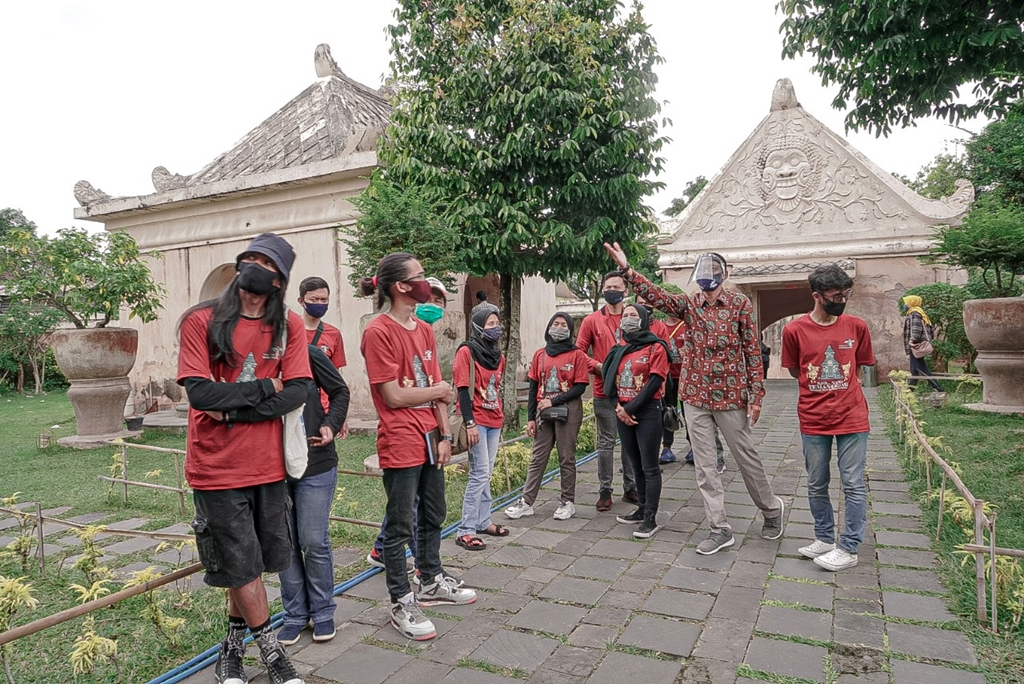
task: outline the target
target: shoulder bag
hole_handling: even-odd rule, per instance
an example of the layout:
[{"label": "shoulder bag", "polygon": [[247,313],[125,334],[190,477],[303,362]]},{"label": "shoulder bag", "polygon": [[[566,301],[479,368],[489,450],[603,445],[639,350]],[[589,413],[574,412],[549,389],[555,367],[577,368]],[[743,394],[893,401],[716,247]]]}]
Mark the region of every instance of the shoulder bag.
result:
[{"label": "shoulder bag", "polygon": [[[541,411],[538,416],[541,421],[562,422],[567,422],[569,416],[568,407],[564,405],[550,407]],[[547,370],[544,364],[542,364],[542,374],[541,372],[542,383],[546,381],[547,374]]]},{"label": "shoulder bag", "polygon": [[[286,470],[289,476],[295,479],[301,479],[308,467],[308,448],[307,435],[303,416],[305,402],[297,408],[282,416],[283,428],[283,447]],[[287,347],[287,317],[282,338],[282,360]]]},{"label": "shoulder bag", "polygon": [[916,358],[923,358],[928,356],[933,353],[934,349],[931,340],[931,331],[929,330],[929,326],[922,324],[924,332],[924,339],[921,341],[916,343],[912,342],[909,343],[912,355]]}]

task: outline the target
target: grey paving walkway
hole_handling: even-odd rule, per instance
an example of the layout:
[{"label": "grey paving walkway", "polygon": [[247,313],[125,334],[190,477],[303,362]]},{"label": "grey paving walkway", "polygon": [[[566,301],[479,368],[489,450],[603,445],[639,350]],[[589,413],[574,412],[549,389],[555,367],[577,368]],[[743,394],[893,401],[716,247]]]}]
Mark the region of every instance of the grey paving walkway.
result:
[{"label": "grey paving walkway", "polygon": [[[448,568],[479,590],[479,600],[471,606],[429,610],[440,635],[429,643],[406,642],[388,623],[387,594],[380,574],[338,598],[338,636],[328,644],[313,644],[308,633],[289,651],[309,683],[373,684],[440,681],[450,683],[622,684],[638,678],[646,684],[749,684],[755,680],[927,684],[983,683],[974,652],[943,603],[927,535],[917,526],[921,513],[908,496],[897,459],[883,432],[883,420],[873,407],[869,460],[871,528],[860,552],[860,566],[840,574],[826,573],[795,551],[812,538],[795,410],[795,385],[771,381],[762,419],[755,431],[775,491],[786,500],[788,524],[783,539],[769,543],[757,535],[761,522],[733,465],[725,474],[729,513],[737,535],[737,546],[709,557],[697,556],[693,547],[707,535],[692,467],[675,464],[666,467],[661,519],[666,527],[647,543],[631,539],[633,527],[616,524],[614,515],[630,508],[617,502],[611,513],[597,514],[592,506],[597,494],[595,464],[584,466],[579,482],[577,516],[569,521],[553,521],[557,481],[544,490],[537,515],[514,523],[511,535],[480,552],[464,551],[446,539],[441,547]],[[212,682],[209,669],[187,682]],[[253,669],[253,683],[263,683],[266,676]]]}]

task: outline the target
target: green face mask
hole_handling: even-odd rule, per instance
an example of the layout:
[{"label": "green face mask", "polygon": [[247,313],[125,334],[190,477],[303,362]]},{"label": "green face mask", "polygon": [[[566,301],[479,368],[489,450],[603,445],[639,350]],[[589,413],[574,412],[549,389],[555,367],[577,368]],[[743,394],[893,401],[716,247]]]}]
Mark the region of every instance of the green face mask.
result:
[{"label": "green face mask", "polygon": [[415,310],[416,317],[425,322],[431,325],[442,318],[444,313],[444,309],[436,304],[428,304],[422,303],[416,305]]}]

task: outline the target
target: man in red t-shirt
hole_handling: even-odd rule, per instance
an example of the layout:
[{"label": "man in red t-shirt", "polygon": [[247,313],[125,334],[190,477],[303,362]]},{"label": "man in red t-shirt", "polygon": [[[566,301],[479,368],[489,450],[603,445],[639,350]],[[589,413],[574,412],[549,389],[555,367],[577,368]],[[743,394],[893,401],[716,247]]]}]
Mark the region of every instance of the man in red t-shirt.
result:
[{"label": "man in red t-shirt", "polygon": [[[304,324],[307,342],[320,349],[339,373],[347,364],[343,339],[338,328],[321,320],[329,309],[330,291],[328,283],[322,278],[314,276],[306,278],[300,282],[298,302],[302,309],[302,319]],[[321,389],[320,397],[323,408],[327,412],[330,403],[328,395]],[[341,439],[347,438],[349,430],[347,419],[337,437]]]},{"label": "man in red t-shirt", "polygon": [[215,300],[203,302],[186,311],[179,324],[180,346],[177,381],[186,388],[190,405],[185,475],[193,491],[196,514],[193,526],[207,584],[228,589],[229,627],[216,667],[216,678],[223,684],[242,684],[247,681],[242,662],[246,627],[251,631],[273,681],[294,684],[302,682],[271,630],[267,597],[261,575],[286,570],[292,561],[281,417],[302,406],[313,385],[301,319],[284,307],[284,293],[295,254],[290,245],[280,237],[267,233],[258,236],[236,259],[237,276]]},{"label": "man in red t-shirt", "polygon": [[[616,402],[605,395],[601,371],[601,365],[610,350],[621,342],[619,329],[624,306],[623,301],[626,290],[625,280],[615,271],[605,275],[602,283],[605,306],[583,318],[577,340],[577,347],[591,356],[590,370],[594,377],[594,412],[598,430],[598,462],[599,494],[596,506],[599,511],[608,511],[612,504],[613,456],[617,432],[615,410]],[[633,504],[639,504],[632,465],[624,454],[620,454],[623,478],[623,501]]]},{"label": "man in red t-shirt", "polygon": [[[799,381],[798,413],[807,475],[808,498],[815,529],[815,542],[797,550],[826,570],[837,571],[857,565],[858,548],[863,539],[867,516],[867,498],[864,478],[869,425],[868,408],[858,377],[859,367],[875,365],[871,340],[865,320],[843,313],[854,282],[843,269],[834,264],[817,267],[808,277],[815,306],[810,313],[787,324],[783,331],[782,365]],[[837,449],[837,462],[845,500],[844,529],[836,545],[834,515],[829,495],[830,469],[833,441]]]}]

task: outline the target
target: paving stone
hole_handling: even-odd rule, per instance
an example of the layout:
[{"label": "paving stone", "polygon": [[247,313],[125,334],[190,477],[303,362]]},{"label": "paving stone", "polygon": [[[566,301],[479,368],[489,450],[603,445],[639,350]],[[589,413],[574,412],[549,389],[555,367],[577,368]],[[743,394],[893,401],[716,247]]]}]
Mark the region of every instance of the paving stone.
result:
[{"label": "paving stone", "polygon": [[778,576],[802,579],[810,579],[821,582],[834,583],[836,574],[825,570],[819,567],[810,559],[800,559],[778,558],[773,567],[773,573]]},{"label": "paving stone", "polygon": [[422,684],[426,682],[435,682],[440,680],[454,669],[450,666],[419,659],[415,659],[402,667],[387,679],[387,684]]},{"label": "paving stone", "polygon": [[928,569],[933,568],[937,565],[934,552],[928,551],[922,551],[888,548],[879,548],[877,551],[878,561],[883,564],[896,566]]},{"label": "paving stone", "polygon": [[[301,663],[311,671],[318,669],[339,656],[348,649],[357,644],[362,643],[363,639],[374,633],[379,629],[375,626],[353,623],[338,625],[336,637],[328,644],[318,644],[313,648],[306,648],[313,644],[311,631],[306,630],[297,645],[285,648],[294,663]],[[200,684],[208,684],[209,679],[205,679]],[[208,678],[210,671],[205,671]]]},{"label": "paving stone", "polygon": [[877,513],[910,517],[920,517],[922,513],[921,509],[915,504],[876,502],[870,504],[872,512]]},{"label": "paving stone", "polygon": [[520,571],[515,569],[482,565],[477,565],[462,573],[460,577],[468,586],[488,590],[499,590],[519,575]]},{"label": "paving stone", "polygon": [[658,581],[652,578],[634,577],[627,573],[616,580],[611,586],[612,590],[625,591],[646,596],[654,589]]},{"label": "paving stone", "polygon": [[693,656],[698,657],[726,661],[734,664],[746,652],[754,627],[753,621],[727,619],[712,617],[706,621],[704,629],[696,646],[693,651]]},{"label": "paving stone", "polygon": [[145,562],[138,562],[113,570],[114,574],[122,578],[129,578],[133,573],[143,571],[152,568],[157,574],[163,574],[167,571],[165,567]]},{"label": "paving stone", "polygon": [[572,556],[584,555],[595,542],[582,538],[578,533],[571,536],[556,546],[554,551],[561,554],[566,554]]},{"label": "paving stone", "polygon": [[791,636],[797,636],[826,642],[831,640],[832,624],[832,614],[815,612],[797,609],[773,606],[762,606],[756,625],[756,629],[762,632]]},{"label": "paving stone", "polygon": [[350,547],[334,547],[332,550],[332,562],[335,567],[345,567],[360,561],[365,557],[365,551],[362,549],[357,549]]},{"label": "paving stone", "polygon": [[[429,646],[431,641],[419,641],[411,640],[400,633],[390,623],[385,625],[372,635],[374,639],[381,642],[394,644],[412,650],[419,650]],[[430,619],[434,625],[439,639],[449,632],[459,623],[432,615]]]},{"label": "paving stone", "polygon": [[887,627],[890,648],[894,652],[941,661],[962,663],[975,666],[977,662],[973,649],[962,633],[949,630],[913,625],[890,623]]},{"label": "paving stone", "polygon": [[645,549],[645,545],[631,541],[623,541],[604,539],[594,544],[585,554],[595,556],[604,556],[621,559],[630,560],[636,559]]},{"label": "paving stone", "polygon": [[502,676],[471,668],[457,667],[450,672],[442,681],[446,684],[520,684],[522,680]]},{"label": "paving stone", "polygon": [[608,589],[608,585],[597,581],[565,577],[560,577],[550,584],[538,595],[543,598],[585,605],[594,605]]},{"label": "paving stone", "polygon": [[793,604],[799,604],[831,611],[833,600],[833,587],[826,585],[817,585],[788,581],[780,579],[772,579],[763,598]]},{"label": "paving stone", "polygon": [[543,590],[546,585],[545,583],[528,581],[520,578],[518,578],[508,583],[502,591],[520,594],[527,596],[537,596]]},{"label": "paving stone", "polygon": [[580,624],[568,638],[568,642],[574,646],[585,647],[593,649],[606,649],[609,644],[613,644],[616,640],[619,633],[619,629],[615,627],[602,626],[590,624]]},{"label": "paving stone", "polygon": [[736,664],[731,662],[724,662],[719,660],[700,658],[688,658],[684,665],[684,671],[678,680],[679,684],[734,684],[736,680]]},{"label": "paving stone", "polygon": [[826,648],[797,643],[753,637],[743,662],[755,669],[792,677],[798,677],[815,681],[825,682],[824,659],[827,653]]},{"label": "paving stone", "polygon": [[575,556],[554,552],[547,552],[534,563],[534,567],[540,567],[559,571],[563,571],[571,565],[576,560]]},{"label": "paving stone", "polygon": [[642,674],[644,684],[672,684],[681,670],[680,663],[615,652],[611,652],[602,660],[594,674],[587,680],[587,684],[619,684],[637,679],[638,672]]},{"label": "paving stone", "polygon": [[796,523],[788,523],[785,528],[784,533],[787,538],[806,540],[807,543],[815,538],[815,532],[812,524]]},{"label": "paving stone", "polygon": [[384,573],[380,572],[368,578],[362,582],[346,590],[343,595],[352,597],[369,599],[374,600],[387,600],[389,596],[386,586]]},{"label": "paving stone", "polygon": [[899,568],[879,568],[879,582],[882,587],[891,588],[900,588],[913,591],[926,591],[938,593],[944,593],[945,589],[934,572]]},{"label": "paving stone", "polygon": [[541,530],[530,530],[517,538],[516,541],[519,545],[537,547],[547,549],[552,549],[561,542],[568,538],[567,534]]},{"label": "paving stone", "polygon": [[949,611],[942,600],[936,597],[887,591],[882,593],[885,614],[902,618],[930,622],[939,622],[954,621],[959,619]]},{"label": "paving stone", "polygon": [[912,532],[919,532],[921,528],[919,519],[911,517],[904,517],[889,515],[879,515],[875,514],[870,516],[872,525],[875,530],[892,530]]},{"label": "paving stone", "polygon": [[863,684],[876,681],[880,684],[888,684],[888,657],[883,650],[866,647],[836,644],[831,648],[832,668],[840,674],[840,679],[855,680],[856,684]]},{"label": "paving stone", "polygon": [[603,607],[623,608],[632,611],[638,609],[645,598],[644,595],[623,591],[609,590],[598,600],[597,605]]},{"label": "paving stone", "polygon": [[641,610],[662,615],[697,620],[705,620],[715,600],[713,596],[673,590],[669,589],[655,589],[641,606]]},{"label": "paving stone", "polygon": [[840,644],[858,646],[866,646],[880,649],[884,647],[884,640],[885,622],[880,618],[864,615],[843,612],[835,613],[833,621],[833,641]]},{"label": "paving stone", "polygon": [[749,587],[756,588],[763,588],[766,582],[768,573],[771,568],[767,564],[742,561],[737,561],[729,571],[726,583],[728,585]]},{"label": "paving stone", "polygon": [[589,556],[583,556],[573,561],[571,565],[565,569],[565,574],[569,576],[611,581],[616,579],[631,565],[627,561]]},{"label": "paving stone", "polygon": [[552,518],[548,518],[538,521],[536,527],[563,533],[574,532],[581,529],[588,523],[587,519],[580,517],[574,517],[568,520],[555,520]]},{"label": "paving stone", "polygon": [[[736,553],[737,545],[728,550],[724,550],[710,555],[697,554],[694,547],[688,547],[679,552],[675,562],[676,565],[693,568],[720,571],[728,571],[737,559]],[[694,541],[698,543],[707,537],[707,534],[700,534],[698,539],[696,535]]]},{"label": "paving stone", "polygon": [[545,553],[541,550],[533,547],[525,546],[504,546],[486,559],[490,562],[502,565],[524,568],[533,566],[538,559]]},{"label": "paving stone", "polygon": [[644,562],[637,562],[628,568],[630,576],[654,579],[659,579],[664,576],[671,567],[671,564]]},{"label": "paving stone", "polygon": [[498,611],[509,613],[515,613],[532,600],[531,597],[502,591],[495,594],[486,594],[483,598],[483,608],[487,610]]},{"label": "paving stone", "polygon": [[706,571],[687,568],[680,568],[674,567],[661,579],[660,584],[670,587],[713,594],[719,591],[727,576],[723,573]]},{"label": "paving stone", "polygon": [[905,532],[895,532],[883,530],[876,532],[876,542],[881,545],[888,546],[904,547],[926,549],[931,548],[931,539],[927,536],[919,533]]},{"label": "paving stone", "polygon": [[[149,522],[149,519],[143,518],[133,518],[128,520],[118,521],[107,525],[107,530],[134,530],[143,526]],[[96,535],[95,539],[98,540],[104,539],[115,535],[110,532],[103,532]]]},{"label": "paving stone", "polygon": [[538,600],[534,600],[521,609],[515,616],[508,621],[508,625],[530,630],[536,630],[554,634],[563,634],[568,635],[579,623],[587,611],[583,608],[561,605]]},{"label": "paving stone", "polygon": [[533,672],[552,654],[559,644],[557,640],[503,629],[496,632],[470,654],[469,660],[486,663],[500,667],[516,668],[528,672]]},{"label": "paving stone", "polygon": [[549,670],[542,667],[528,680],[531,684],[585,684],[586,676],[578,676],[553,670]]},{"label": "paving stone", "polygon": [[546,584],[553,580],[561,574],[557,570],[534,567],[530,567],[523,570],[516,579],[543,584]]},{"label": "paving stone", "polygon": [[382,684],[387,678],[412,660],[412,656],[366,644],[356,644],[339,656],[314,672],[315,675],[334,681],[350,684]]},{"label": "paving stone", "polygon": [[892,659],[891,666],[893,681],[899,684],[985,684],[986,680],[985,676],[979,673],[963,671],[929,664]]},{"label": "paving stone", "polygon": [[631,611],[630,609],[604,606],[600,606],[590,610],[582,621],[587,624],[620,628],[628,621]]},{"label": "paving stone", "polygon": [[701,627],[695,624],[660,618],[641,616],[633,617],[623,634],[618,639],[617,644],[624,646],[634,646],[645,649],[684,657],[689,656],[701,632]]}]

